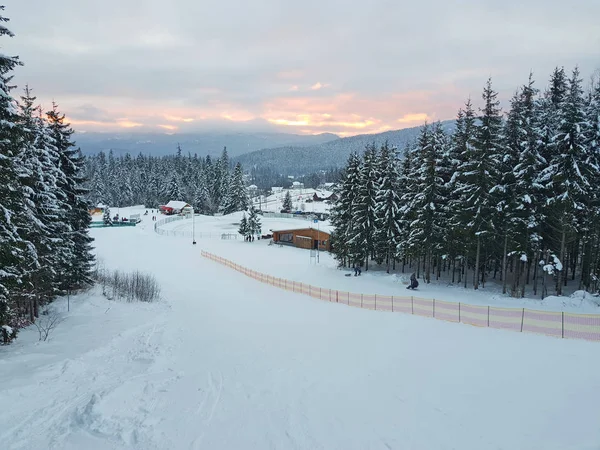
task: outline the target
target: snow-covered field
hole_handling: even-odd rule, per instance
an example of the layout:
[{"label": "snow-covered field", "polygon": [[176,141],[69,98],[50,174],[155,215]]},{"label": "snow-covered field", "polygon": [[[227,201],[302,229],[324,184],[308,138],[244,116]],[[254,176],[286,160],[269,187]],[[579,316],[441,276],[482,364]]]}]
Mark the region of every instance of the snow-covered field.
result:
[{"label": "snow-covered field", "polygon": [[[326,213],[329,212],[331,205],[324,202],[307,202],[307,200],[312,200],[315,193],[321,198],[328,198],[333,192],[330,191],[308,188],[306,189],[293,189],[289,190],[291,196],[294,211],[302,210],[308,212]],[[287,192],[286,190],[275,193],[269,196],[262,196],[260,199],[257,197],[252,200],[252,204],[258,209],[265,211],[280,213],[283,208],[283,202]]]},{"label": "snow-covered field", "polygon": [[52,306],[65,317],[48,342],[37,342],[36,330],[23,330],[14,346],[0,347],[0,440],[9,449],[403,449],[562,449],[597,450],[600,446],[600,364],[598,343],[484,329],[406,315],[356,309],[323,302],[262,284],[199,256],[202,248],[262,270],[288,277],[310,277],[311,284],[350,283],[356,292],[404,289],[402,283],[379,274],[347,279],[323,253],[319,265],[309,265],[309,252],[254,243],[201,240],[194,247],[187,238],[159,236],[153,232],[153,223],[147,215],[137,227],[93,229],[98,255],[109,268],[152,272],[162,285],[163,301],[153,304],[110,302],[95,291],[72,298],[70,313],[62,299]]}]

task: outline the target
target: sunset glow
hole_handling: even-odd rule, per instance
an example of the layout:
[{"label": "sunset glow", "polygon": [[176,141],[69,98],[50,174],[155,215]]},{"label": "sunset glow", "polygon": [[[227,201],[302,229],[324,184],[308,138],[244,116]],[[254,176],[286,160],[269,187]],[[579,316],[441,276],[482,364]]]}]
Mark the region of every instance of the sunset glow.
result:
[{"label": "sunset glow", "polygon": [[[586,81],[598,66],[597,21],[600,3],[582,0],[590,10],[573,21],[577,9],[544,8],[543,0],[532,0],[523,4],[503,4],[504,14],[515,22],[513,28],[503,28],[503,38],[490,47],[488,40],[471,37],[486,36],[491,26],[502,23],[495,6],[483,1],[461,10],[451,3],[438,1],[435,9],[423,2],[408,5],[375,3],[356,4],[351,8],[340,8],[329,2],[309,2],[311,7],[299,7],[293,3],[261,0],[265,8],[242,4],[233,9],[214,4],[215,14],[208,14],[203,4],[189,0],[174,0],[167,10],[159,10],[145,0],[140,1],[139,7],[94,8],[77,0],[64,0],[72,16],[68,27],[52,28],[51,24],[62,19],[60,11],[47,2],[36,2],[36,17],[31,17],[29,1],[15,1],[10,7],[16,38],[8,41],[2,53],[22,55],[24,66],[15,71],[15,83],[20,89],[28,82],[45,108],[55,99],[77,130],[187,133],[217,130],[283,132],[310,134],[329,132],[345,136],[412,127],[438,120],[453,119],[468,97],[476,110],[481,106],[479,101],[484,83],[491,76],[505,112],[514,90],[527,81],[530,70],[534,73],[537,88],[543,90],[549,81],[544,78],[556,65],[579,66]],[[423,34],[417,17],[428,17],[428,34]],[[526,17],[537,17],[533,28]]]}]

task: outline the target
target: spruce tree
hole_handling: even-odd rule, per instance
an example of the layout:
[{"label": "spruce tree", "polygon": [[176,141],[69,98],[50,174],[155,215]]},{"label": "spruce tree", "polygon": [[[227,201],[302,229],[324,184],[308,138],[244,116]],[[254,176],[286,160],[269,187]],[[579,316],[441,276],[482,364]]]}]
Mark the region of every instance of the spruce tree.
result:
[{"label": "spruce tree", "polygon": [[[18,58],[0,55],[0,269],[0,327],[13,325],[13,313],[24,273],[24,267],[30,266],[33,259],[30,254],[30,244],[23,240],[19,234],[19,215],[24,205],[23,191],[20,186],[15,164],[15,156],[19,151],[21,140],[22,129],[16,125],[18,121],[16,104],[10,93],[9,83],[11,79],[11,73],[16,66],[20,64]],[[4,25],[0,25],[0,37],[14,36]],[[9,21],[6,17],[0,16],[0,23]],[[7,341],[14,336],[6,334]],[[5,7],[0,7],[1,12]]]},{"label": "spruce tree", "polygon": [[481,110],[480,124],[476,126],[473,141],[466,149],[465,162],[456,191],[460,194],[459,202],[462,206],[460,222],[469,233],[469,241],[475,245],[474,288],[478,289],[479,285],[480,261],[483,240],[489,245],[493,243],[495,210],[497,203],[497,197],[494,193],[494,188],[499,182],[498,172],[499,158],[503,151],[502,138],[502,118],[497,93],[492,89],[491,80],[489,78],[482,95],[484,106]]},{"label": "spruce tree", "polygon": [[392,265],[395,267],[397,248],[400,243],[400,236],[401,232],[399,218],[400,198],[398,192],[399,173],[398,172],[396,150],[390,147],[387,142],[382,147],[380,153],[381,180],[378,184],[378,190],[376,196],[377,211],[376,209],[377,227],[376,242],[378,263],[385,262],[388,274]]},{"label": "spruce tree", "polygon": [[255,209],[251,206],[249,213],[248,222],[248,236],[251,241],[254,236],[261,234],[261,223],[260,218]]},{"label": "spruce tree", "polygon": [[223,207],[223,214],[229,214],[238,211],[245,211],[248,207],[248,196],[243,178],[243,172],[241,164],[238,163],[230,180],[229,189],[226,195]]},{"label": "spruce tree", "polygon": [[65,250],[65,258],[59,270],[63,281],[63,288],[69,291],[86,283],[92,283],[91,274],[94,258],[92,254],[92,245],[93,239],[89,235],[89,227],[91,220],[85,198],[88,192],[84,185],[86,180],[83,176],[84,161],[80,150],[76,149],[72,137],[73,131],[69,124],[65,122],[65,116],[58,111],[57,105],[53,102],[53,107],[47,114],[50,132],[56,146],[59,158],[59,167],[66,177],[58,187],[64,192],[71,209],[63,211],[63,218],[70,228],[68,245]]},{"label": "spruce tree", "polygon": [[112,220],[110,208],[107,206],[104,211],[103,216],[103,223],[107,226],[112,226],[113,224],[113,220]]},{"label": "spruce tree", "polygon": [[356,222],[356,227],[353,228],[353,232],[349,240],[349,256],[353,262],[360,265],[365,264],[365,270],[368,270],[369,264],[369,259],[374,256],[375,247],[376,217],[376,200],[378,176],[377,165],[377,150],[374,144],[367,146],[363,158],[363,163],[360,169],[359,182],[357,194],[357,200],[353,206],[353,218]]},{"label": "spruce tree", "polygon": [[424,281],[430,283],[434,254],[438,254],[444,244],[446,218],[445,213],[447,202],[443,172],[442,160],[446,151],[446,137],[440,125],[436,124],[432,127],[425,125],[422,130],[418,145],[419,147],[420,163],[417,167],[417,175],[416,194],[413,200],[412,208],[415,213],[415,218],[411,225],[409,240],[409,246],[418,250],[424,261]]},{"label": "spruce tree", "polygon": [[356,222],[353,213],[354,208],[357,201],[357,195],[360,177],[360,166],[361,162],[359,157],[356,153],[352,153],[349,158],[343,174],[341,183],[337,186],[335,192],[337,199],[332,206],[331,211],[330,221],[334,228],[331,238],[331,242],[334,254],[340,265],[343,266],[356,262],[350,260],[350,240],[354,233]]},{"label": "spruce tree", "polygon": [[245,212],[240,222],[240,226],[237,232],[243,236],[246,241],[249,233],[249,229],[248,222]]},{"label": "spruce tree", "polygon": [[557,295],[561,295],[565,269],[564,265],[567,246],[573,238],[573,234],[582,224],[583,216],[589,209],[589,201],[592,196],[593,187],[591,182],[595,177],[593,168],[586,163],[588,159],[588,150],[586,146],[586,137],[582,132],[585,128],[585,113],[583,95],[578,69],[575,69],[568,84],[568,90],[563,107],[560,112],[559,126],[554,140],[556,149],[548,167],[541,172],[540,180],[550,193],[548,204],[550,208],[548,215],[549,224],[554,231],[552,245],[559,250],[559,259],[563,265],[563,269],[558,272],[556,291]]},{"label": "spruce tree", "polygon": [[284,211],[289,212],[291,211],[293,207],[291,195],[289,190],[287,190],[285,195],[282,206]]}]

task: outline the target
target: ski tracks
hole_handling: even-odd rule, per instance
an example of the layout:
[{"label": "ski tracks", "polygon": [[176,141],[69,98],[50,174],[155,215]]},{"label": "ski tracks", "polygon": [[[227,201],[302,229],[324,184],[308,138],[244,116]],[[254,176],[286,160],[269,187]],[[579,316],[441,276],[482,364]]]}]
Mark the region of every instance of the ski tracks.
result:
[{"label": "ski tracks", "polygon": [[216,378],[211,371],[207,373],[207,388],[204,392],[204,396],[200,402],[192,420],[199,419],[201,429],[200,433],[192,442],[190,446],[190,450],[198,450],[200,449],[205,436],[210,426],[216,411],[220,403],[224,384],[224,380],[222,372],[218,371]]}]

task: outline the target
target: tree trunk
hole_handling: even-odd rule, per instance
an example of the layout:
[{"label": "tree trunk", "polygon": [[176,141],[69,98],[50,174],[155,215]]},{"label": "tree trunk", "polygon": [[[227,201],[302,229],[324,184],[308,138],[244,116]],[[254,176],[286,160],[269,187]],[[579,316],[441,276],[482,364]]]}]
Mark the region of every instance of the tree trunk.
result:
[{"label": "tree trunk", "polygon": [[481,240],[479,234],[477,237],[477,241],[476,258],[474,270],[474,289],[477,290],[479,286],[479,272],[480,254]]},{"label": "tree trunk", "polygon": [[519,290],[521,269],[522,263],[518,254],[513,255],[514,263],[514,270],[513,281],[511,291],[511,297],[518,298],[519,296]]},{"label": "tree trunk", "polygon": [[456,283],[455,282],[456,264],[456,258],[453,258],[452,271],[452,284]]},{"label": "tree trunk", "polygon": [[574,282],[576,275],[576,269],[579,256],[580,242],[578,238],[575,243],[573,256],[572,261],[572,279]]},{"label": "tree trunk", "polygon": [[465,258],[463,260],[463,274],[464,280],[463,278],[464,284],[464,288],[467,288],[468,270],[468,260],[466,255]]},{"label": "tree trunk", "polygon": [[[563,265],[562,269],[558,273],[557,280],[556,293],[557,297],[562,295],[562,285],[564,274],[565,268]],[[563,261],[565,254],[566,231],[565,231],[563,226],[562,236],[561,234],[560,260],[561,264],[564,264]]]},{"label": "tree trunk", "polygon": [[536,250],[534,253],[534,259],[532,263],[534,268],[533,277],[533,294],[537,296],[537,287],[538,281],[537,272],[539,264],[539,258],[538,253]]},{"label": "tree trunk", "polygon": [[505,235],[504,246],[503,257],[502,270],[502,274],[503,288],[502,290],[503,294],[506,294],[507,288],[507,279],[506,275],[507,263],[507,256],[508,238],[508,234]]}]

